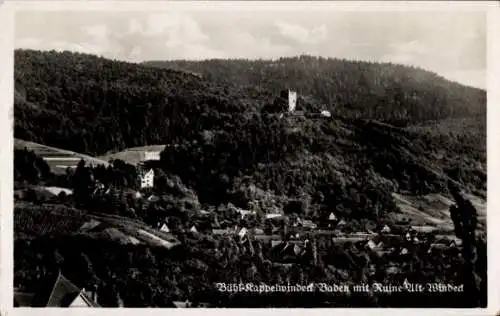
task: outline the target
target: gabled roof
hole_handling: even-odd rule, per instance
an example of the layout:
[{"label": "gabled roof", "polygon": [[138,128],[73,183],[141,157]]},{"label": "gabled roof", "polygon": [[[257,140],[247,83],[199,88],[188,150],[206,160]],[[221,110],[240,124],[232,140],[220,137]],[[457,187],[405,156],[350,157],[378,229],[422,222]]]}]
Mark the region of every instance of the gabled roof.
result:
[{"label": "gabled roof", "polygon": [[[68,307],[80,296],[88,307],[98,307],[100,306],[84,295],[83,290],[79,288],[67,279],[59,272],[56,278],[42,283],[38,290],[33,296],[29,306],[36,307]],[[18,295],[14,298],[19,301],[18,304],[27,303],[25,295]],[[21,299],[24,302],[19,302]]]},{"label": "gabled roof", "polygon": [[239,232],[238,235],[242,238],[246,235],[247,231],[247,230],[246,228],[242,228]]},{"label": "gabled roof", "polygon": [[94,219],[89,219],[91,220],[83,224],[80,228],[81,231],[85,232],[93,230],[95,228],[101,224],[101,222]]},{"label": "gabled roof", "polygon": [[165,223],[161,226],[160,230],[166,232],[170,232],[170,231],[167,225]]},{"label": "gabled roof", "polygon": [[47,307],[62,307],[69,306],[74,299],[80,294],[80,289],[71,282],[65,278],[62,274],[59,274],[57,278],[51,293],[47,302]]},{"label": "gabled roof", "polygon": [[173,301],[174,306],[178,308],[186,308],[190,306],[190,302],[188,301]]},{"label": "gabled roof", "polygon": [[159,200],[160,198],[157,196],[153,194],[153,195],[150,196],[146,199],[149,201],[150,201],[154,202]]},{"label": "gabled roof", "polygon": [[385,225],[382,229],[383,232],[390,232],[391,229],[390,228],[388,225]]},{"label": "gabled roof", "polygon": [[[83,289],[75,299],[80,298],[84,302],[87,307],[100,307],[100,305],[92,301],[86,294],[84,290]],[[83,307],[81,306],[70,306],[73,307]],[[73,305],[75,300],[73,300],[72,305]]]},{"label": "gabled roof", "polygon": [[68,307],[79,294],[81,290],[68,280],[59,272],[56,278],[51,281],[53,282],[42,283],[41,286],[33,298],[32,306],[37,307]]}]

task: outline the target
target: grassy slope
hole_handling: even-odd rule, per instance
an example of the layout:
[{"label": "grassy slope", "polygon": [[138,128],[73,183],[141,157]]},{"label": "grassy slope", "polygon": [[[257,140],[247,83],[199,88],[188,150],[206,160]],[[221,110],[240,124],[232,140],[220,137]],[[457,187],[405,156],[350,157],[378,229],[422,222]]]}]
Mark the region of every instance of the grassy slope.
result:
[{"label": "grassy slope", "polygon": [[[89,156],[89,155],[82,154],[71,151],[53,147],[40,144],[28,141],[18,139],[14,139],[14,149],[23,149],[25,148],[31,151],[34,151],[36,155],[45,158],[75,158],[84,159],[88,165],[103,165],[107,166],[109,165],[108,161]],[[59,174],[65,174],[65,168],[57,167],[60,165],[76,167],[79,161],[80,160],[70,160],[70,161],[62,159],[63,160],[50,160],[46,161],[50,167],[52,172]]]},{"label": "grassy slope", "polygon": [[[110,216],[103,214],[91,214],[74,208],[61,205],[46,204],[36,205],[26,202],[17,202],[14,211],[14,230],[16,238],[26,238],[30,239],[46,235],[54,235],[67,236],[77,234],[84,234],[98,238],[102,238],[112,240],[123,243],[128,236],[134,237],[152,246],[157,246],[158,242],[141,236],[138,231],[143,230],[156,236],[161,239],[172,240],[171,236],[150,227],[140,221],[134,220],[116,215]],[[96,220],[104,224],[99,226],[97,230],[90,233],[80,231],[80,227],[92,219]]]}]

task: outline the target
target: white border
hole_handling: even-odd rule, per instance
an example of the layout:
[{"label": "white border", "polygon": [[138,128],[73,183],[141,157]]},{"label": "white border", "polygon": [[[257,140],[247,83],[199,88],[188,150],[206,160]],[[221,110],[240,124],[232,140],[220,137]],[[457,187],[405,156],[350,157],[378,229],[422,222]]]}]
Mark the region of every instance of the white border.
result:
[{"label": "white border", "polygon": [[118,312],[125,315],[134,315],[138,312],[154,315],[163,315],[166,311],[162,309],[114,309],[110,308],[98,309],[59,309],[46,308],[40,309],[20,308],[12,309],[13,284],[12,275],[13,270],[12,173],[12,148],[13,136],[12,132],[13,76],[13,29],[14,14],[16,10],[112,11],[193,10],[238,10],[284,10],[387,11],[399,11],[458,10],[469,11],[484,10],[488,11],[488,137],[488,233],[488,309],[482,309],[363,309],[359,308],[343,309],[188,309],[167,309],[170,315],[213,313],[232,315],[237,313],[282,314],[302,314],[319,315],[324,313],[340,315],[368,314],[373,315],[382,315],[388,313],[395,315],[493,315],[500,311],[500,261],[498,247],[500,221],[496,210],[500,208],[500,195],[494,192],[499,188],[500,150],[500,130],[497,126],[500,118],[500,108],[496,105],[500,103],[500,79],[497,75],[500,68],[500,9],[497,1],[462,1],[458,2],[408,1],[383,2],[379,1],[320,2],[304,1],[299,2],[275,1],[258,2],[253,1],[119,1],[7,1],[0,8],[1,33],[0,42],[0,127],[2,136],[0,150],[1,157],[0,170],[2,177],[0,181],[0,200],[2,204],[0,215],[1,248],[0,285],[1,312],[18,315],[37,315],[70,313],[74,315],[107,314]]}]

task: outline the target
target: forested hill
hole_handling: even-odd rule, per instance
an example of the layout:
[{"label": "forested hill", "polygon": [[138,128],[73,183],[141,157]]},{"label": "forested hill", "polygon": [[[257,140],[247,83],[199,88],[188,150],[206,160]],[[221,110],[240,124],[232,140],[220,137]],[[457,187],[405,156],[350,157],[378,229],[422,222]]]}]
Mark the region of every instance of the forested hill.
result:
[{"label": "forested hill", "polygon": [[[263,88],[228,85],[183,72],[109,60],[85,54],[27,51],[16,51],[15,60],[16,95],[15,100],[15,137],[86,154],[102,154],[112,150],[151,144],[176,144],[167,148],[162,156],[161,167],[165,172],[178,175],[185,183],[196,191],[201,201],[216,205],[229,202],[244,207],[256,200],[265,200],[266,208],[280,208],[291,199],[297,199],[299,211],[319,212],[334,208],[361,219],[377,216],[394,208],[390,194],[395,191],[422,194],[446,191],[445,181],[449,177],[481,196],[485,195],[486,183],[485,120],[465,118],[463,123],[448,119],[425,125],[413,125],[411,131],[363,119],[354,119],[340,109],[332,118],[274,115],[261,110],[278,101],[277,95]],[[465,109],[461,102],[470,105],[470,111],[480,108],[482,104],[472,104],[472,96],[483,92],[440,80],[429,82],[420,79],[427,92],[438,100],[459,100],[458,104],[437,102],[433,107]],[[344,102],[363,108],[358,102],[363,98],[370,102],[363,85],[345,87],[353,93]],[[390,114],[395,108],[428,109],[429,103],[407,103],[401,98],[398,108],[386,103],[382,113]],[[421,91],[418,85],[405,82],[406,90],[401,90],[402,97],[411,91]],[[305,107],[319,109],[320,105],[311,97]],[[454,127],[451,133],[438,131],[441,126]],[[396,81],[398,76],[385,75],[386,80]],[[345,63],[347,69],[356,64]],[[466,122],[471,128],[463,129]],[[454,89],[441,87],[448,85]]]},{"label": "forested hill", "polygon": [[181,70],[198,74],[211,81],[220,83],[255,86],[277,93],[284,87],[295,89],[302,95],[310,95],[322,102],[330,111],[356,117],[372,118],[395,124],[405,124],[430,120],[466,117],[472,115],[486,115],[486,92],[480,89],[465,86],[445,79],[434,73],[417,68],[387,63],[376,63],[306,56],[290,58],[281,58],[275,61],[269,60],[244,60],[240,59],[226,60],[182,61],[149,61],[144,63],[151,66]]},{"label": "forested hill", "polygon": [[44,52],[29,50],[15,50],[15,137],[26,140],[87,154],[97,155],[130,147],[152,144],[174,143],[182,139],[190,139],[204,127],[211,128],[220,128],[235,116],[243,116],[246,111],[264,104],[269,95],[263,92],[247,93],[243,94],[237,89],[200,79],[195,76],[181,72],[142,66],[136,64],[110,60],[91,55],[67,52],[59,53],[54,51]]}]

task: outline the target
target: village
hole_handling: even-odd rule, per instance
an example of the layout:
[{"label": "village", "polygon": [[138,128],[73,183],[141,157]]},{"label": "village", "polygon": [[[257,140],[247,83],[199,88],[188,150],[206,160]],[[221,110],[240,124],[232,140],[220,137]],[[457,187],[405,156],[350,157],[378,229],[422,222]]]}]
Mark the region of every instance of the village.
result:
[{"label": "village", "polygon": [[[344,218],[335,210],[324,212],[322,216],[313,216],[306,212],[290,212],[277,208],[247,209],[230,204],[204,208],[196,200],[197,207],[181,196],[171,199],[157,184],[159,168],[158,163],[161,159],[161,150],[139,150],[139,162],[134,166],[138,177],[136,189],[106,185],[97,180],[93,182],[91,198],[97,201],[128,199],[125,204],[134,205],[135,209],[126,207],[120,215],[108,213],[105,207],[96,207],[90,214],[91,219],[81,226],[77,233],[117,241],[123,244],[156,246],[171,249],[182,244],[186,237],[197,239],[208,237],[221,240],[230,240],[240,253],[264,258],[277,267],[291,267],[298,265],[316,266],[333,248],[340,247],[350,266],[358,266],[355,258],[366,256],[384,261],[383,266],[379,266],[369,259],[370,264],[363,268],[367,277],[373,277],[381,268],[387,276],[401,274],[404,264],[416,254],[424,252],[431,256],[433,252],[452,251],[458,252],[462,241],[451,234],[438,234],[435,230],[416,225],[387,223],[382,222],[363,229],[354,228],[349,218]],[[297,93],[290,90],[283,90],[280,97],[283,104],[274,108],[275,112],[281,119],[301,117],[328,119],[332,115],[327,110],[312,114],[296,109]],[[94,291],[88,292],[75,286],[60,273],[51,287],[57,291],[71,292],[73,296],[71,306],[98,306]],[[179,178],[167,180],[167,186],[184,194],[189,191]],[[46,187],[59,197],[72,195],[72,190],[54,187]],[[188,300],[172,302],[175,307],[193,307]],[[63,302],[51,302],[50,298],[44,304],[48,306],[60,306]],[[146,225],[127,219],[142,218]],[[184,203],[187,207],[172,207],[172,203]],[[22,293],[18,293],[15,299],[23,301]],[[77,166],[68,164],[61,167],[73,169]],[[49,161],[59,158],[48,157]],[[67,291],[58,288],[72,289]]]},{"label": "village", "polygon": [[[348,219],[339,218],[335,211],[330,212],[323,218],[314,218],[303,217],[294,213],[286,214],[281,210],[274,210],[268,213],[262,214],[254,210],[248,210],[229,204],[222,210],[213,208],[209,210],[200,209],[194,212],[190,212],[183,224],[179,225],[179,221],[173,216],[166,215],[150,226],[164,236],[168,236],[169,242],[162,242],[167,248],[172,247],[178,243],[171,241],[176,239],[176,235],[186,233],[198,235],[224,236],[231,238],[238,243],[242,251],[253,255],[256,251],[255,246],[256,242],[271,250],[267,254],[274,263],[289,266],[305,260],[313,264],[317,263],[317,239],[326,238],[336,245],[352,245],[360,251],[368,252],[379,257],[386,256],[393,258],[411,256],[411,251],[426,244],[428,254],[435,250],[455,248],[460,246],[460,240],[452,235],[440,235],[418,226],[388,224],[381,224],[376,227],[362,231],[353,231],[349,224]],[[145,168],[140,173],[140,180],[142,191],[147,192],[154,188],[155,170]],[[160,202],[161,197],[151,193],[142,197],[150,203]],[[154,160],[159,159],[159,153],[148,152],[143,155],[148,160]],[[387,271],[398,271],[393,264]],[[136,192],[137,197],[142,196],[141,192]]]}]

